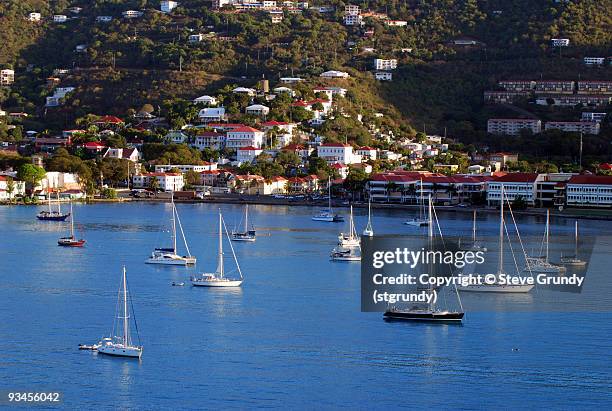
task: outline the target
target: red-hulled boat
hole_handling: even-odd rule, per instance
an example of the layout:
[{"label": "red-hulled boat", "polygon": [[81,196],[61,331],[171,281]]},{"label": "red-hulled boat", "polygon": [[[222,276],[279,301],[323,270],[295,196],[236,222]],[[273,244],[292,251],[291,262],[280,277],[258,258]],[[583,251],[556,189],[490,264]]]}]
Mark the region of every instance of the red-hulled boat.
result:
[{"label": "red-hulled boat", "polygon": [[58,245],[68,247],[83,247],[86,241],[83,239],[77,239],[74,234],[74,221],[73,217],[72,202],[70,205],[70,236],[58,239]]}]

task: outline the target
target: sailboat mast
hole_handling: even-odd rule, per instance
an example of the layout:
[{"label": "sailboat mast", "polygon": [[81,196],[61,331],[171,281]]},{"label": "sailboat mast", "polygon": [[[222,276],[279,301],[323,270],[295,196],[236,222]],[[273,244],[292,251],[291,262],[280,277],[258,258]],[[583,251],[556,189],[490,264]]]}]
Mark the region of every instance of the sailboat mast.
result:
[{"label": "sailboat mast", "polygon": [[73,210],[72,201],[70,204],[70,233],[72,238],[74,238],[74,227],[73,214]]},{"label": "sailboat mast", "polygon": [[547,209],[546,219],[545,234],[545,261],[548,262],[549,258],[549,210]]},{"label": "sailboat mast", "polygon": [[[429,250],[433,252],[433,215],[432,210],[431,193],[428,196],[428,240]],[[433,302],[433,298],[429,303],[429,308],[432,312],[434,308]],[[433,289],[433,285],[430,283],[429,287],[430,291]],[[429,270],[431,275],[432,267],[430,263]]]},{"label": "sailboat mast", "polygon": [[424,206],[423,201],[423,182],[421,177],[420,182],[420,197],[419,204],[420,202],[419,211],[419,220],[421,220],[422,222],[423,216],[423,210]]},{"label": "sailboat mast", "polygon": [[224,273],[223,254],[222,228],[222,216],[220,210],[219,213],[219,230],[218,261],[218,267],[217,267],[219,274],[219,278],[223,278]]},{"label": "sailboat mast", "polygon": [[128,319],[127,296],[126,272],[126,271],[125,267],[123,267],[123,285],[124,307],[124,314],[123,318],[124,322],[123,337],[123,342],[124,346],[127,346],[129,340],[128,336],[129,330],[128,323]]},{"label": "sailboat mast", "polygon": [[473,228],[472,239],[475,244],[476,240],[476,212],[474,209],[473,214]]},{"label": "sailboat mast", "polygon": [[248,232],[248,204],[246,204],[245,211],[245,232]]},{"label": "sailboat mast", "polygon": [[52,212],[51,203],[51,194],[50,187],[47,187],[48,203],[48,210],[50,214]]},{"label": "sailboat mast", "polygon": [[576,219],[575,224],[575,255],[577,259],[578,253],[578,223]]},{"label": "sailboat mast", "polygon": [[498,273],[502,273],[503,267],[503,250],[504,242],[503,238],[504,230],[504,217],[503,213],[504,209],[504,188],[502,183],[501,187],[500,200],[501,198],[500,205],[500,216],[499,239],[499,256],[498,269]]},{"label": "sailboat mast", "polygon": [[172,194],[171,200],[172,214],[172,235],[173,249],[173,253],[176,254],[177,247],[176,240],[176,226],[175,211],[175,207],[173,199],[173,192]]},{"label": "sailboat mast", "polygon": [[328,206],[330,213],[332,209],[331,204],[331,178],[332,177],[328,176]]},{"label": "sailboat mast", "polygon": [[61,205],[59,191],[58,189],[57,193],[58,209],[58,213],[61,214]]}]

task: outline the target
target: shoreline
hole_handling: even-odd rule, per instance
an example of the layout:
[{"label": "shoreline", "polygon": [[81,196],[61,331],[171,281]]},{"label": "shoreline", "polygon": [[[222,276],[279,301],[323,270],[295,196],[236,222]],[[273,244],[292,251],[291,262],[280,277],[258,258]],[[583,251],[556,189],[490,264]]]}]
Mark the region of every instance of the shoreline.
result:
[{"label": "shoreline", "polygon": [[[175,203],[188,204],[227,204],[242,205],[246,204],[253,205],[290,206],[311,207],[327,207],[327,201],[292,200],[275,198],[270,196],[244,195],[224,195],[222,196],[212,196],[201,199],[174,199]],[[571,208],[562,210],[550,209],[551,217],[571,219],[591,220],[612,221],[612,210],[602,209],[581,209]],[[121,197],[114,199],[79,199],[74,202],[94,204],[99,203],[130,203],[137,202],[150,203],[169,202],[170,198],[162,196],[151,198],[141,198]],[[436,211],[444,213],[470,213],[474,212],[491,214],[499,213],[497,208],[484,206],[478,207],[436,206]],[[418,210],[419,206],[414,205],[379,203],[371,203],[372,209],[387,210]],[[513,214],[527,216],[545,216],[547,208],[529,208],[525,210],[514,210]],[[45,204],[41,202],[36,204],[10,203],[0,203],[4,206],[41,206]],[[337,201],[331,205],[335,208],[348,208],[350,204],[343,204]],[[352,203],[353,208],[367,208],[368,204],[363,202]],[[63,204],[69,201],[62,201]]]}]

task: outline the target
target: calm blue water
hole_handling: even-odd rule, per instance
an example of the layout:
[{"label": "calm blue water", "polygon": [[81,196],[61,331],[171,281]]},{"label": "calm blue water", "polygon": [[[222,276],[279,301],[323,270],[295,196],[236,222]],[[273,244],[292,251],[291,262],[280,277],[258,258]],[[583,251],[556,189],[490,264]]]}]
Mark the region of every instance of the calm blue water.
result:
[{"label": "calm blue water", "polygon": [[[345,407],[356,409],[447,407],[462,408],[588,408],[612,406],[612,324],[610,313],[587,296],[610,298],[612,279],[605,263],[594,263],[582,293],[541,292],[552,303],[571,295],[582,298],[586,308],[572,314],[539,308],[514,312],[491,310],[470,312],[463,326],[384,323],[380,313],[360,313],[360,265],[328,262],[328,254],[342,225],[311,222],[311,208],[252,206],[252,218],[260,234],[255,244],[234,244],[247,280],[239,291],[170,287],[171,281],[184,281],[195,272],[214,268],[216,209],[214,205],[177,205],[192,251],[199,258],[197,269],[149,266],[142,262],[154,246],[165,245],[168,204],[75,205],[75,212],[88,243],[85,249],[57,248],[56,239],[65,233],[66,225],[35,221],[35,207],[0,207],[0,382],[0,389],[62,390],[65,408],[98,409],[132,408],[163,409],[243,408],[254,407],[319,409]],[[122,264],[126,265],[144,350],[142,362],[101,356],[77,349],[78,343],[93,343],[111,330]],[[401,224],[407,213],[377,212],[374,222],[377,234],[401,234],[412,229]],[[441,215],[447,230],[469,234],[471,215]],[[612,223],[585,220],[580,228],[585,236],[612,234]],[[479,227],[483,234],[496,235],[497,216],[480,216]],[[241,207],[222,205],[229,226],[240,220]],[[523,230],[540,235],[541,219],[522,218]],[[573,221],[558,221],[552,228],[558,233],[573,234]],[[356,224],[361,231],[365,222],[360,210]],[[604,239],[599,246],[608,251],[611,243]]]}]

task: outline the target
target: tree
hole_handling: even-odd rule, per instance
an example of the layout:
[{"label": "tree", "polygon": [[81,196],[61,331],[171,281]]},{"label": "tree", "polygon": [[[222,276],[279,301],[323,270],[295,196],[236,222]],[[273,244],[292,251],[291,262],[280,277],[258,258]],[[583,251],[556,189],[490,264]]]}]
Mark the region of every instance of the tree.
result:
[{"label": "tree", "polygon": [[14,201],[13,200],[13,193],[15,189],[15,184],[13,178],[9,176],[7,176],[6,179],[6,191],[8,195],[9,201],[10,202]]},{"label": "tree", "polygon": [[200,174],[192,170],[188,170],[185,174],[184,176],[185,180],[185,185],[188,187],[199,185],[201,181]]},{"label": "tree", "polygon": [[156,177],[151,177],[149,181],[148,188],[152,190],[153,192],[157,193],[157,192],[159,189],[159,182]]},{"label": "tree", "polygon": [[45,177],[46,171],[41,167],[27,163],[29,164],[24,164],[19,167],[17,173],[17,179],[25,182],[28,187],[30,191]]}]

